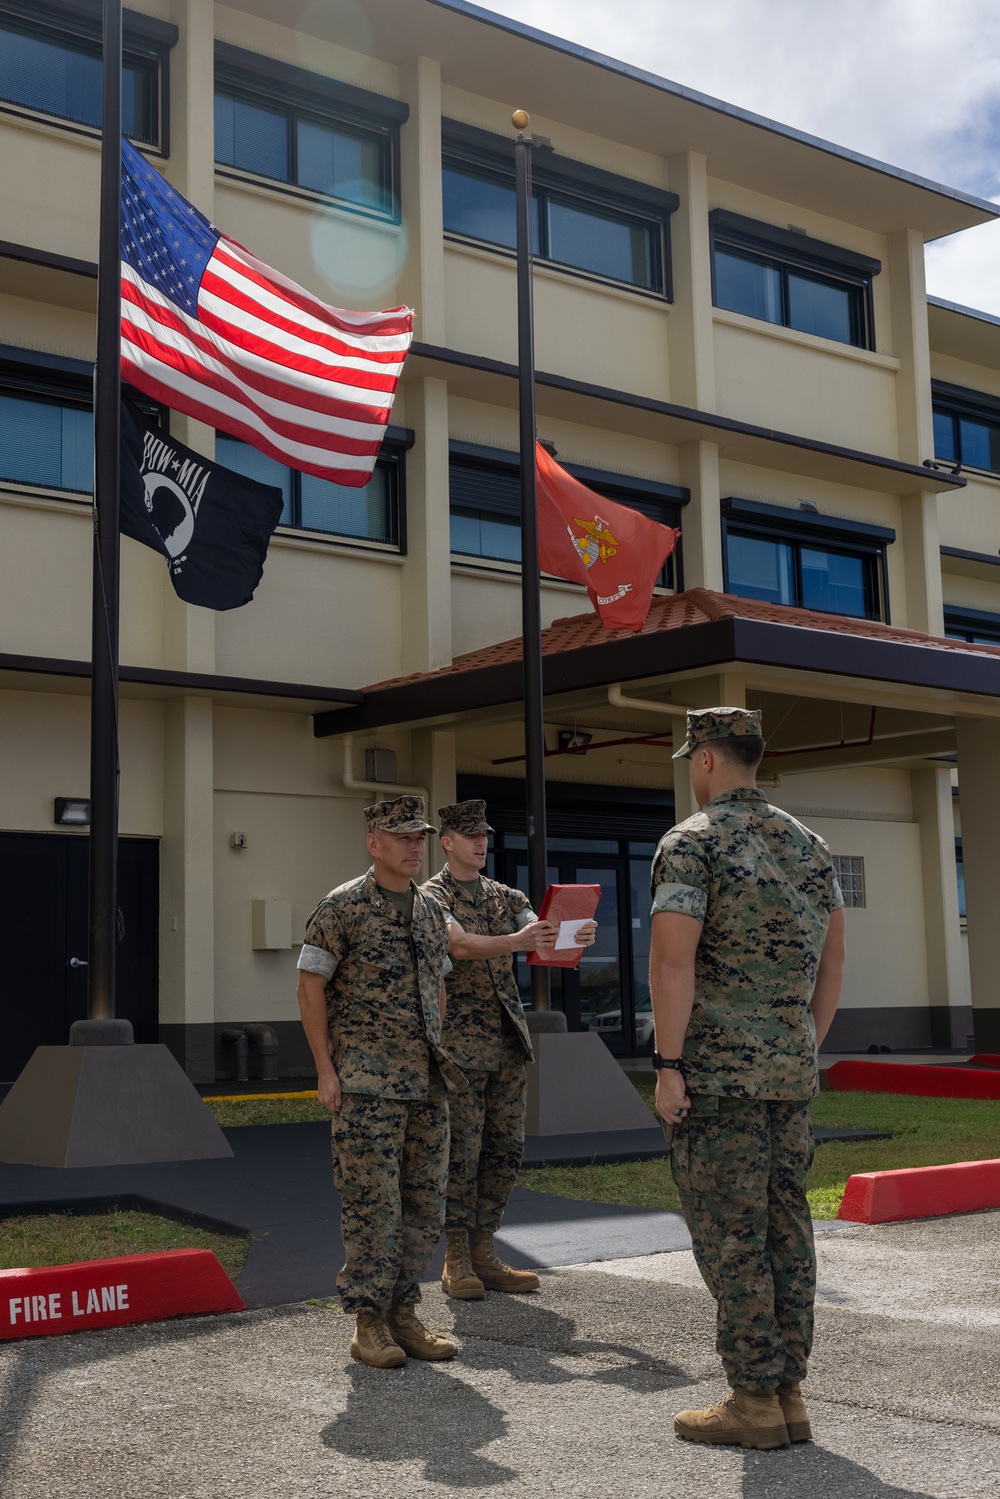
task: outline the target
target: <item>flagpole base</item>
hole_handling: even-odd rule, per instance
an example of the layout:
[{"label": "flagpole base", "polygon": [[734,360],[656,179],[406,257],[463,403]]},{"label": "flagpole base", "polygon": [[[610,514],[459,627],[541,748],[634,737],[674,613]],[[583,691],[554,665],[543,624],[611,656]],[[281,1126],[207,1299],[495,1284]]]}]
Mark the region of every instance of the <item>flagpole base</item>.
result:
[{"label": "flagpole base", "polygon": [[109,1019],[84,1019],[74,1022],[70,1028],[69,1046],[129,1046],[134,1044],[134,1035],[131,1021],[119,1018]]}]

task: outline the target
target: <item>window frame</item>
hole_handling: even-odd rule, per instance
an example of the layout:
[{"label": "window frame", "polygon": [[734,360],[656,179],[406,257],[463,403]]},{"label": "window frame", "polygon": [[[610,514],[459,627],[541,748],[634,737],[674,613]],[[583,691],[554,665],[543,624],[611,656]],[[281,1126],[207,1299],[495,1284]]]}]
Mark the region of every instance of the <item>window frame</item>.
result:
[{"label": "window frame", "polygon": [[[620,214],[623,219],[631,218],[654,227],[653,258],[660,285],[651,289],[565,263],[538,252],[533,262],[571,277],[617,289],[661,303],[673,301],[670,218],[681,202],[675,193],[558,155],[547,143],[536,141],[531,162],[533,196],[540,200],[539,224],[544,248],[545,216],[541,206],[550,196]],[[447,117],[442,119],[442,171],[452,162],[512,187],[514,179],[514,140]],[[444,227],[445,242],[474,245],[509,259],[516,255],[515,249]]]},{"label": "window frame", "polygon": [[[865,868],[865,855],[852,855],[832,854],[834,869],[844,900],[845,910],[867,909],[867,886]],[[857,869],[845,869],[844,865],[858,865]]]},{"label": "window frame", "polygon": [[890,612],[887,549],[897,538],[894,528],[794,509],[730,495],[722,500],[722,540],[723,584],[725,593],[736,593],[730,581],[729,538],[731,534],[767,541],[782,542],[796,548],[795,577],[798,599],[791,607],[813,611],[801,600],[801,564],[798,551],[802,546],[845,554],[861,555],[867,562],[870,581],[866,584],[879,608],[878,614],[853,615],[845,614],[836,617],[847,619],[860,619],[890,624]]},{"label": "window frame", "polygon": [[[44,404],[74,407],[93,412],[93,365],[88,362],[0,344],[0,393],[38,401]],[[11,491],[21,494],[37,494],[74,504],[93,505],[93,490],[61,489],[35,481],[10,479],[0,476],[0,491]],[[169,410],[126,383],[122,388],[122,395],[167,430]]]},{"label": "window frame", "polygon": [[[408,428],[388,426],[375,464],[391,465],[390,506],[395,524],[396,540],[386,542],[375,538],[308,527],[301,524],[301,471],[284,464],[291,476],[291,502],[293,519],[289,522],[279,522],[275,534],[295,535],[300,538],[403,556],[407,554],[406,503],[406,469],[405,454],[415,443],[415,432]],[[217,435],[230,439],[230,434],[220,431]]]},{"label": "window frame", "polygon": [[288,158],[290,174],[297,156],[297,121],[300,117],[341,128],[362,139],[377,141],[382,150],[383,189],[389,206],[383,211],[304,186],[292,180],[277,179],[215,159],[215,174],[230,181],[251,182],[295,199],[325,204],[369,220],[397,226],[401,223],[400,128],[409,116],[409,105],[320,74],[251,53],[229,43],[215,42],[214,97],[220,93],[285,113],[288,124]]},{"label": "window frame", "polygon": [[801,271],[823,284],[842,286],[853,292],[851,318],[859,336],[844,345],[874,352],[875,343],[872,281],[882,268],[879,259],[816,239],[801,230],[784,229],[721,208],[709,212],[712,305],[722,311],[718,303],[716,257],[718,249],[728,250],[745,259],[772,266],[780,272],[783,320],[778,324],[755,318],[766,326],[783,327],[796,331],[788,320],[788,274],[790,269]]},{"label": "window frame", "polygon": [[[987,611],[946,605],[943,612],[946,638],[961,639],[969,643],[983,643],[1000,646],[1000,613],[991,613]],[[982,636],[990,637],[983,641]],[[975,640],[975,635],[981,638]]]},{"label": "window frame", "polygon": [[[690,502],[690,490],[680,486],[640,479],[582,465],[561,463],[567,473],[605,497],[661,523],[680,529],[680,511]],[[450,476],[453,460],[463,461],[466,466],[517,478],[520,472],[519,455],[508,450],[454,439],[449,442],[449,525],[452,512]],[[520,558],[515,560],[487,557],[480,553],[464,553],[451,549],[451,561],[486,571],[514,569],[520,572]],[[665,564],[664,572],[674,580],[666,583],[658,581],[654,587],[676,593],[683,591],[682,536],[674,552]],[[520,495],[515,503],[508,504],[494,503],[475,507],[485,513],[512,515],[517,517],[520,532]]]},{"label": "window frame", "polygon": [[995,427],[1000,433],[1000,397],[938,380],[931,380],[932,416],[946,415],[952,420],[955,458],[944,458],[937,454],[935,441],[935,459],[941,463],[957,463],[959,471],[969,470],[973,472],[1000,478],[1000,469],[983,468],[966,463],[962,455],[960,424],[962,418]]},{"label": "window frame", "polygon": [[[178,43],[179,31],[174,24],[127,9],[123,11],[123,58],[152,66],[156,86],[153,111],[157,139],[153,144],[135,137],[134,144],[150,156],[167,159],[170,151],[169,110],[170,92],[169,63],[171,50]],[[78,49],[99,58],[102,50],[102,8],[98,0],[0,0],[0,31],[6,19],[20,30],[66,44],[79,43]],[[14,101],[0,101],[0,113],[46,123],[57,129],[100,140],[101,124],[91,125]]]}]

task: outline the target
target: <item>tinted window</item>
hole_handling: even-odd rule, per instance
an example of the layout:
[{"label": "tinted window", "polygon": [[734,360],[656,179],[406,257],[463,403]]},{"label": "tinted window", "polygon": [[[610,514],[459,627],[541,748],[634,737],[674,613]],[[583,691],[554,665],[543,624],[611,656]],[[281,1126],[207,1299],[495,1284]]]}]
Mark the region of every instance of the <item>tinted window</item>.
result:
[{"label": "tinted window", "polygon": [[[0,99],[80,124],[101,127],[103,66],[99,46],[86,40],[61,36],[5,20],[0,21]],[[123,131],[131,139],[155,145],[158,135],[156,114],[157,72],[156,61],[131,58],[127,54],[123,60]]]},{"label": "tinted window", "polygon": [[[532,251],[542,259],[646,290],[663,291],[663,275],[660,248],[662,229],[659,222],[535,183],[532,204]],[[445,231],[511,249],[516,247],[516,207],[513,175],[481,169],[457,159],[446,159],[443,172],[443,210]]]},{"label": "tinted window", "polygon": [[716,306],[773,323],[783,323],[783,317],[780,273],[776,267],[719,249],[715,257],[716,293]]},{"label": "tinted window", "polygon": [[221,433],[216,433],[216,456],[218,461],[237,472],[280,488],[283,496],[282,525],[329,534],[393,544],[398,543],[398,489],[395,459],[379,458],[369,485],[360,488],[343,486],[289,468],[241,441]]},{"label": "tinted window", "polygon": [[800,550],[802,578],[802,605],[807,608],[864,618],[866,614],[866,568],[863,558],[803,546]]},{"label": "tinted window", "polygon": [[845,287],[836,285],[790,271],[788,277],[789,327],[832,340],[852,343],[851,292]]},{"label": "tinted window", "polygon": [[386,132],[336,119],[325,119],[313,111],[302,111],[294,104],[259,100],[235,90],[217,89],[215,97],[215,150],[218,163],[276,181],[286,182],[368,211],[387,214],[394,210],[392,186],[394,139]]},{"label": "tinted window", "polygon": [[811,271],[781,259],[780,254],[720,241],[715,242],[713,256],[715,306],[828,339],[864,347],[869,345],[867,306],[867,288],[871,278],[831,275]]},{"label": "tinted window", "polygon": [[788,605],[795,604],[794,556],[792,547],[786,543],[729,533],[728,544],[729,588],[739,596]]},{"label": "tinted window", "polygon": [[6,394],[0,394],[0,477],[14,482],[83,493],[91,493],[93,478],[93,419],[90,409]]},{"label": "tinted window", "polygon": [[878,551],[860,548],[856,551],[815,542],[741,532],[730,528],[726,535],[727,589],[741,597],[860,618],[879,618]]}]

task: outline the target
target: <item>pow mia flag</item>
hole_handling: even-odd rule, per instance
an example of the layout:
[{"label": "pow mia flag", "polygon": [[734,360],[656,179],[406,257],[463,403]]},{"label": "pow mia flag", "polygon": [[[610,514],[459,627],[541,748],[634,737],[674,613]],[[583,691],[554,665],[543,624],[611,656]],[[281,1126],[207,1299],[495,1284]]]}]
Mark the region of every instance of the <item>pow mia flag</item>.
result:
[{"label": "pow mia flag", "polygon": [[269,540],[280,518],[283,504],[281,490],[245,477],[212,462],[184,446],[123,402],[121,421],[121,532],[164,555],[175,592],[187,603],[224,611],[249,603],[262,576]]}]

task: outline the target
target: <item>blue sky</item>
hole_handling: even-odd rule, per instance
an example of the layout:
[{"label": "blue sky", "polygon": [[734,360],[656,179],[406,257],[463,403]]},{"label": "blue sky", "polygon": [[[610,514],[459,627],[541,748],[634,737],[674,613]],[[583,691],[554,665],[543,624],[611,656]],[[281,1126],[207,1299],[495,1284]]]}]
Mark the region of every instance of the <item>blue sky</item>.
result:
[{"label": "blue sky", "polygon": [[[655,72],[679,82],[925,176],[1000,202],[1000,7],[995,0],[613,0],[481,0],[490,9]],[[932,245],[927,250],[928,291],[936,295],[1000,315],[1000,225],[989,225]]]}]

